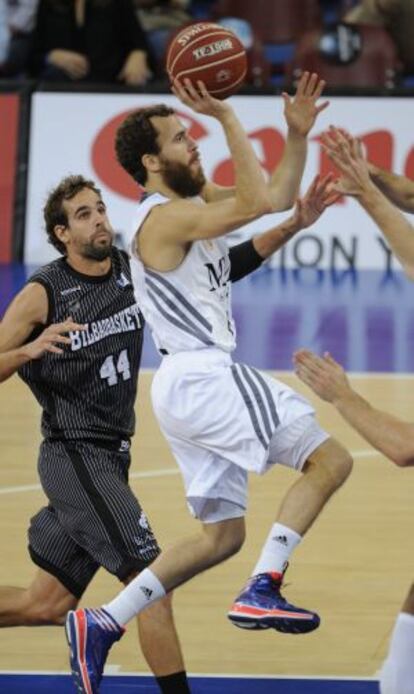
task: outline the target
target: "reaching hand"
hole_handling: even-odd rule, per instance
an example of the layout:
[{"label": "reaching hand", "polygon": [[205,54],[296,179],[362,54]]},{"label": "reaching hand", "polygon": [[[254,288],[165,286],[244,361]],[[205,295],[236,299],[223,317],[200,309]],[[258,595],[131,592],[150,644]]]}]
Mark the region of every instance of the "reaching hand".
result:
[{"label": "reaching hand", "polygon": [[322,144],[329,157],[337,167],[343,176],[333,185],[333,190],[342,195],[359,196],[367,189],[375,187],[370,178],[368,162],[365,159],[360,141],[353,137],[343,129],[331,127],[328,132],[323,134],[321,137]]},{"label": "reaching hand", "polygon": [[317,175],[303,198],[297,200],[292,220],[295,225],[300,229],[308,227],[315,223],[319,218],[327,207],[333,204],[340,197],[339,193],[332,190],[333,180],[333,175],[329,174],[322,178]]},{"label": "reaching hand", "polygon": [[297,376],[315,392],[318,396],[324,400],[334,404],[347,395],[352,392],[352,390],[344,370],[331,356],[327,351],[321,358],[309,350],[302,349],[295,352],[293,358],[294,368]]},{"label": "reaching hand", "polygon": [[58,354],[64,353],[62,348],[55,346],[58,344],[71,344],[71,338],[64,335],[66,332],[84,330],[85,326],[73,322],[70,316],[66,321],[48,326],[37,338],[24,346],[24,352],[29,359],[39,359],[47,352]]},{"label": "reaching hand", "polygon": [[284,113],[289,129],[299,135],[306,136],[312,127],[319,113],[328,107],[329,103],[327,100],[318,106],[316,102],[321,95],[326,82],[319,79],[318,74],[312,73],[304,72],[299,81],[295,96],[292,98],[285,92],[281,94],[284,100]]},{"label": "reaching hand", "polygon": [[218,100],[210,95],[205,85],[202,81],[197,81],[197,89],[188,78],[185,78],[183,83],[178,80],[174,80],[171,88],[175,96],[184,104],[196,112],[211,116],[220,119],[223,115],[232,111],[231,106],[224,101]]}]

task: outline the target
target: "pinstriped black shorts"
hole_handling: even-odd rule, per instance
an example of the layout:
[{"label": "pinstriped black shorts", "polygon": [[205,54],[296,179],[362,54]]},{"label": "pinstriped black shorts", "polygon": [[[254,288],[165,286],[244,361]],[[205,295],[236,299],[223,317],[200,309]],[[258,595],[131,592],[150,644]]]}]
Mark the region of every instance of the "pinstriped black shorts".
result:
[{"label": "pinstriped black shorts", "polygon": [[140,571],[152,562],[160,553],[160,549],[143,510],[128,484],[128,473],[130,465],[130,455],[128,451],[121,452],[103,444],[80,442],[44,441],[40,448],[38,467],[42,487],[49,500],[49,505],[43,508],[32,518],[28,533],[30,554],[34,563],[58,578],[72,594],[79,598],[100,566],[123,581],[134,572]]}]

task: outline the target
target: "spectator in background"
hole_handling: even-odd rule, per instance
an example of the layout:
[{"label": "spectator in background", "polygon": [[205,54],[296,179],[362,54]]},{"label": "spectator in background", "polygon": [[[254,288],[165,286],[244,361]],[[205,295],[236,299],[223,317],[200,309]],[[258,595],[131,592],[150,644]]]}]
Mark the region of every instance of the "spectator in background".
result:
[{"label": "spectator in background", "polygon": [[39,0],[0,0],[0,76],[9,77],[19,76],[25,72],[30,51],[32,30],[33,31],[36,12]]},{"label": "spectator in background", "polygon": [[190,4],[190,0],[133,0],[139,21],[146,33],[152,49],[159,65],[163,68],[165,57],[166,48],[172,34],[175,33],[178,28],[191,21],[192,18],[190,13],[186,11]]},{"label": "spectator in background", "polygon": [[413,39],[414,23],[414,0],[361,0],[350,10],[345,14],[344,19],[347,23],[364,24],[382,27],[386,29],[393,39],[398,49],[401,60],[406,70],[414,70],[414,43]]},{"label": "spectator in background", "polygon": [[54,81],[123,82],[128,85],[142,86],[150,79],[154,66],[144,31],[135,14],[132,0],[40,0],[37,16],[32,58],[32,68],[34,76],[44,80]]}]

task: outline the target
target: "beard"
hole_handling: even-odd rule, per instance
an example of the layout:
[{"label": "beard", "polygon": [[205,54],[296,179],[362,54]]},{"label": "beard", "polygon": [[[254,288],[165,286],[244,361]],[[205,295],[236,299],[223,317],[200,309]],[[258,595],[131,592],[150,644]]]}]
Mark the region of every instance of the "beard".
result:
[{"label": "beard", "polygon": [[193,173],[188,165],[177,162],[173,162],[162,159],[163,168],[161,173],[163,181],[168,187],[181,197],[193,197],[199,195],[206,181],[203,171],[200,166],[199,172]]},{"label": "beard", "polygon": [[84,244],[82,248],[82,255],[85,259],[98,261],[102,261],[106,259],[111,255],[112,247],[112,236],[107,242],[103,243],[102,241],[98,242],[94,240]]}]

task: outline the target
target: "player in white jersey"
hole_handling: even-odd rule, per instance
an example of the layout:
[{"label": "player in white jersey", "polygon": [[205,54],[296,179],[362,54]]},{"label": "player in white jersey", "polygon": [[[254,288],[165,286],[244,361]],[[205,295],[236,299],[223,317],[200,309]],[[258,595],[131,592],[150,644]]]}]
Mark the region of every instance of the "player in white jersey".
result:
[{"label": "player in white jersey", "polygon": [[[240,549],[244,540],[248,471],[264,473],[277,462],[304,473],[287,494],[247,585],[232,606],[228,617],[238,626],[253,629],[274,629],[291,633],[308,633],[319,626],[318,614],[289,604],[281,595],[281,583],[289,557],[334,491],[346,480],[353,464],[348,452],[317,425],[312,406],[289,387],[249,367],[232,362],[231,353],[235,345],[235,328],[231,313],[230,284],[233,269],[227,244],[221,237],[241,225],[267,213],[288,208],[295,202],[305,162],[307,135],[323,105],[316,105],[323,86],[316,75],[304,74],[293,101],[285,94],[285,114],[289,130],[287,144],[281,164],[267,185],[256,155],[230,104],[211,98],[201,82],[196,90],[189,81],[174,84],[174,93],[193,110],[216,118],[224,129],[236,171],[235,189],[224,189],[205,181],[196,145],[173,111],[162,105],[130,114],[118,130],[116,144],[118,161],[147,191],[138,211],[137,232],[131,247],[131,263],[137,298],[163,359],[153,381],[152,396],[156,416],[182,471],[190,510],[202,523],[201,532],[172,546],[110,603],[99,610],[79,610],[69,614],[67,625],[71,636],[72,656],[84,670],[101,673],[115,620],[121,627],[145,607],[200,572],[228,558]],[[250,263],[255,255],[265,258],[299,230],[316,220],[333,198],[328,191],[329,178],[315,183],[288,221],[247,245],[243,262]],[[76,655],[76,648],[86,639],[97,644],[94,659],[84,650]]]}]

